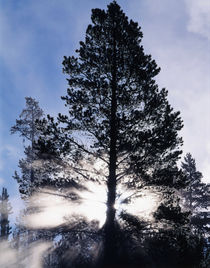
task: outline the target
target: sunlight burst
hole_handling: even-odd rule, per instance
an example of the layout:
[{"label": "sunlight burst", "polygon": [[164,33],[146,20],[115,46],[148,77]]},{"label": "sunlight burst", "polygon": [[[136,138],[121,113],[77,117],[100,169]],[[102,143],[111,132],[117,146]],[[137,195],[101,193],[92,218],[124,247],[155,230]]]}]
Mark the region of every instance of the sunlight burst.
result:
[{"label": "sunlight burst", "polygon": [[[31,198],[29,203],[31,208],[36,208],[35,212],[29,214],[24,217],[24,225],[33,228],[54,228],[63,225],[67,225],[72,220],[75,215],[84,217],[89,222],[93,221],[98,221],[100,229],[104,225],[106,218],[106,203],[107,193],[105,184],[98,184],[89,181],[86,185],[86,190],[71,190],[64,194],[58,192],[51,189],[45,189],[35,194]],[[134,191],[125,189],[125,187],[120,186],[117,195],[115,209],[116,207],[117,218],[123,210],[127,212],[127,213],[132,214],[140,218],[144,218],[148,220],[152,220],[152,214],[155,210],[159,202],[156,194],[147,190],[142,191],[141,195],[134,192]],[[79,197],[78,200],[74,201],[68,198],[70,193],[74,193]]]}]

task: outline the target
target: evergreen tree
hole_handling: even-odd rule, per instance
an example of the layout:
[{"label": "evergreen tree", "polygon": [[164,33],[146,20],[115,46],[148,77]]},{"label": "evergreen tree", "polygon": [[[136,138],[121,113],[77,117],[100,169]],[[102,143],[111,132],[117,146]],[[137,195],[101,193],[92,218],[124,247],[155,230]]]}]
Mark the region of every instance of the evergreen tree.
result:
[{"label": "evergreen tree", "polygon": [[35,149],[34,146],[41,132],[36,128],[36,121],[42,118],[44,114],[42,109],[39,106],[38,101],[30,97],[26,97],[26,107],[22,111],[19,117],[21,119],[17,119],[15,125],[11,127],[11,134],[19,133],[22,138],[23,136],[23,141],[27,140],[29,143],[29,145],[25,146],[25,152],[26,158],[19,161],[19,167],[21,170],[22,176],[19,176],[16,170],[14,177],[19,184],[19,190],[23,196],[30,191],[31,191],[32,185],[35,179],[36,175],[34,171],[33,163],[37,158],[34,152]]},{"label": "evergreen tree", "polygon": [[25,142],[25,138],[31,142],[31,146],[32,150],[33,148],[34,143],[39,135],[39,132],[36,127],[36,120],[41,118],[44,114],[37,101],[31,97],[26,97],[26,105],[25,110],[24,108],[19,116],[20,119],[17,119],[15,125],[11,127],[11,134],[17,133],[18,132],[23,138]]},{"label": "evergreen tree", "polygon": [[182,192],[185,199],[185,206],[190,210],[193,212],[197,207],[201,205],[202,192],[202,187],[205,185],[201,183],[201,180],[202,176],[201,172],[197,171],[195,161],[190,153],[187,153],[185,157],[184,156],[184,161],[181,165],[186,175],[186,178],[188,186],[186,190]]},{"label": "evergreen tree", "polygon": [[202,173],[197,170],[195,160],[190,153],[187,153],[181,166],[186,176],[188,186],[187,186],[185,190],[182,190],[182,195],[184,199],[184,204],[186,208],[192,213],[191,222],[196,229],[203,231],[209,236],[209,232],[210,216],[209,211],[210,201],[209,203],[210,197],[210,185],[206,184],[201,181],[202,177]]},{"label": "evergreen tree", "polygon": [[[115,204],[119,184],[139,191],[146,185],[155,185],[160,187],[177,188],[182,187],[182,173],[177,167],[176,163],[181,153],[180,148],[182,141],[177,132],[183,127],[179,112],[174,112],[167,99],[167,91],[163,89],[159,90],[154,78],[159,73],[160,69],[150,55],[145,54],[143,47],[141,43],[143,35],[138,24],[129,19],[114,0],[108,7],[107,11],[96,9],[92,9],[92,23],[87,28],[85,41],[80,43],[80,47],[77,51],[78,57],[64,57],[63,66],[64,73],[68,75],[68,85],[67,96],[63,97],[69,110],[69,116],[59,114],[58,120],[62,127],[58,128],[52,117],[47,121],[42,121],[42,128],[46,129],[45,138],[40,140],[40,144],[46,149],[46,136],[54,138],[54,148],[74,163],[82,178],[99,179],[96,174],[86,175],[84,168],[84,162],[91,158],[99,159],[104,166],[105,174],[102,180],[107,182],[107,207],[106,222],[104,226],[104,248],[105,260],[108,262],[114,259],[116,250],[116,213]],[[57,132],[51,130],[57,128]]]},{"label": "evergreen tree", "polygon": [[9,200],[9,196],[6,188],[3,188],[2,191],[2,193],[0,197],[0,239],[3,240],[8,240],[8,238],[11,233],[11,228],[9,222],[9,216],[12,212],[12,208],[10,203]]}]

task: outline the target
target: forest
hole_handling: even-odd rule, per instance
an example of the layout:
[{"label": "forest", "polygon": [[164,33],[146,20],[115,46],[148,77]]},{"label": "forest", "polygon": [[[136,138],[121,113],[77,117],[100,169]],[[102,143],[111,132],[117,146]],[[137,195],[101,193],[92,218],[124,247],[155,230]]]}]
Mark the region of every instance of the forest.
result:
[{"label": "forest", "polygon": [[202,182],[203,174],[197,170],[195,159],[190,152],[183,156],[182,147],[184,141],[180,134],[184,124],[179,111],[174,111],[168,100],[168,91],[158,86],[155,79],[160,70],[152,56],[145,53],[142,43],[143,33],[138,23],[128,18],[115,0],[108,5],[106,10],[97,8],[92,9],[91,22],[87,27],[84,40],[80,42],[75,56],[64,56],[62,64],[63,72],[67,82],[67,91],[61,98],[66,109],[65,113],[61,112],[55,117],[49,114],[40,107],[39,101],[31,97],[25,97],[25,106],[10,130],[12,135],[19,135],[24,149],[24,157],[19,160],[18,171],[14,171],[14,182],[18,184],[20,196],[24,203],[24,207],[18,217],[14,227],[10,223],[11,207],[8,190],[3,188],[0,197],[0,250],[6,256],[1,267],[20,267],[107,268],[210,268],[210,184]]}]

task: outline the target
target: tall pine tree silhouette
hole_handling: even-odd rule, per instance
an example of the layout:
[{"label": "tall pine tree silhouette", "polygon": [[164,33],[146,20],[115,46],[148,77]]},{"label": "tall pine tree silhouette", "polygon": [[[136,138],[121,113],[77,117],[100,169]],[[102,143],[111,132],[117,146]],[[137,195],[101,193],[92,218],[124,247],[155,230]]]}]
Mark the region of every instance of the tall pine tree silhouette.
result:
[{"label": "tall pine tree silhouette", "polygon": [[[69,86],[66,96],[61,98],[66,101],[70,116],[60,114],[58,118],[62,125],[61,131],[64,143],[68,144],[72,155],[85,158],[94,156],[103,162],[107,171],[105,178],[107,189],[107,204],[106,221],[104,227],[104,255],[107,263],[114,259],[116,250],[116,211],[115,207],[117,188],[119,184],[139,190],[145,185],[157,185],[171,188],[180,186],[182,175],[176,164],[181,152],[182,139],[178,136],[178,132],[183,126],[179,112],[174,112],[167,99],[167,91],[163,89],[159,90],[154,78],[159,73],[160,69],[150,55],[145,54],[143,47],[141,43],[143,35],[138,24],[128,19],[117,3],[114,1],[108,5],[107,10],[93,9],[91,18],[92,22],[87,28],[85,41],[80,41],[80,47],[76,52],[79,56],[64,57],[63,66],[63,72],[68,75],[68,82]],[[52,118],[50,124],[54,124]]]}]

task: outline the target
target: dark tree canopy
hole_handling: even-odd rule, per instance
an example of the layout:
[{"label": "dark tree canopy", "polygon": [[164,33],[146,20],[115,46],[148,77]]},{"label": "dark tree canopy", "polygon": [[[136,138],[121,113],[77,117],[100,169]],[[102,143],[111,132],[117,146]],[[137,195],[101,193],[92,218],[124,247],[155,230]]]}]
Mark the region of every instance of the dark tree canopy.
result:
[{"label": "dark tree canopy", "polygon": [[150,55],[146,55],[141,44],[143,34],[138,24],[127,18],[115,1],[108,6],[108,11],[97,9],[92,10],[92,24],[87,27],[85,42],[80,42],[80,47],[77,51],[79,57],[64,57],[63,72],[69,75],[68,80],[69,87],[67,96],[63,97],[69,109],[69,117],[60,116],[60,121],[66,123],[67,131],[76,130],[82,131],[85,135],[89,134],[94,140],[93,149],[100,154],[113,155],[110,149],[114,149],[116,156],[116,169],[120,162],[124,159],[122,163],[127,177],[132,174],[130,182],[137,184],[139,180],[152,181],[162,184],[172,185],[177,174],[176,161],[180,153],[179,146],[183,143],[176,133],[182,128],[182,122],[179,116],[179,112],[174,112],[167,100],[167,93],[165,89],[159,90],[154,78],[160,70]]}]

